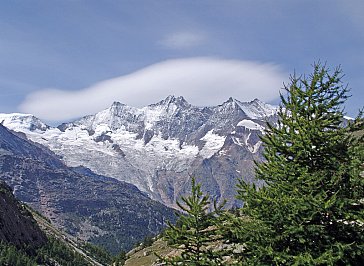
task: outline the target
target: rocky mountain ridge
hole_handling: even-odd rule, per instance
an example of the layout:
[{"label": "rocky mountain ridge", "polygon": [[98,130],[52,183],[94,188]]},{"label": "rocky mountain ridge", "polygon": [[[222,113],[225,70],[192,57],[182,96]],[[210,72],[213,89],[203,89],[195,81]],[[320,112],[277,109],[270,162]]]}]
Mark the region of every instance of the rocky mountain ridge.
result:
[{"label": "rocky mountain ridge", "polygon": [[197,107],[190,104],[182,97],[168,96],[165,100],[140,108],[135,108],[115,101],[110,107],[94,115],[90,115],[56,127],[50,127],[28,115],[13,114],[5,115],[0,113],[0,120],[6,127],[25,134],[30,139],[47,147],[60,157],[70,167],[84,166],[99,174],[134,184],[151,197],[169,206],[174,206],[177,199],[189,189],[191,175],[195,175],[205,191],[218,198],[222,197],[231,201],[231,205],[235,204],[234,200],[236,180],[243,176],[247,180],[254,182],[254,160],[261,160],[261,143],[259,137],[263,133],[267,121],[275,121],[278,108],[264,103],[256,99],[250,102],[244,102],[231,98],[220,105],[208,107]]}]

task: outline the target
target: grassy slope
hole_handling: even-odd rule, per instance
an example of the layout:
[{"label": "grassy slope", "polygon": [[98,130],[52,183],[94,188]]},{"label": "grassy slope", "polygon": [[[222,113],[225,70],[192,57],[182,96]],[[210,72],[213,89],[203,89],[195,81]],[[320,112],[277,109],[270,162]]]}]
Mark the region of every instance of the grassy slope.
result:
[{"label": "grassy slope", "polygon": [[168,247],[166,242],[161,239],[157,239],[151,246],[145,248],[139,247],[134,249],[126,255],[130,258],[125,262],[125,266],[150,266],[157,261],[158,257],[154,254],[156,253],[160,255],[161,256],[165,256],[174,252],[176,251],[170,247]]}]

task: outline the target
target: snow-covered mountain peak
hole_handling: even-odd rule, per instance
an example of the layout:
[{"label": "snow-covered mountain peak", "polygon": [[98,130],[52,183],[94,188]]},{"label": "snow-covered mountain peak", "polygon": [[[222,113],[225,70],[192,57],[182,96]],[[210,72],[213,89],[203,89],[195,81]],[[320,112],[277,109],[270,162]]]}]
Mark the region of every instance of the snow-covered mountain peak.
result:
[{"label": "snow-covered mountain peak", "polygon": [[132,107],[122,103],[118,102],[114,102],[110,107],[103,111],[102,111],[95,115],[97,116],[98,115],[100,116],[102,112],[105,115],[109,116],[110,118],[115,117],[123,117],[124,114],[127,113],[127,112],[136,114],[140,112],[138,108]]},{"label": "snow-covered mountain peak", "polygon": [[15,131],[19,131],[21,132],[28,131],[45,131],[50,127],[41,121],[41,120],[34,116],[30,114],[12,113],[8,114],[0,114],[0,123],[7,127],[8,128],[10,128]]},{"label": "snow-covered mountain peak", "polygon": [[238,100],[234,99],[234,101],[244,112],[249,118],[254,119],[263,119],[266,117],[272,116],[276,114],[277,114],[279,108],[277,106],[273,106],[265,103],[256,98],[252,101],[248,102],[241,102]]},{"label": "snow-covered mountain peak", "polygon": [[172,95],[157,103],[141,108],[137,108],[129,106],[119,102],[115,102],[108,108],[95,114],[95,115],[86,116],[72,123],[73,125],[77,124],[93,130],[100,124],[105,124],[114,130],[125,128],[135,133],[143,128],[147,130],[151,129],[159,121],[173,117],[180,110],[184,110],[190,108],[191,106],[182,96],[176,97]]},{"label": "snow-covered mountain peak", "polygon": [[63,124],[57,128],[61,127],[64,132],[65,128],[79,126],[90,130],[94,130],[100,125],[106,125],[112,129],[116,130],[122,127],[128,123],[133,123],[141,112],[141,110],[137,108],[128,106],[128,105],[118,102],[114,102],[110,107],[103,110],[93,115],[88,115],[70,123]]},{"label": "snow-covered mountain peak", "polygon": [[186,101],[183,96],[180,96],[176,97],[173,95],[169,95],[169,96],[157,103],[149,105],[148,107],[164,106],[175,105],[179,107],[189,107],[192,105]]},{"label": "snow-covered mountain peak", "polygon": [[264,102],[261,101],[257,98],[256,98],[249,103],[255,103],[262,104],[263,103],[264,105]]},{"label": "snow-covered mountain peak", "polygon": [[123,103],[116,101],[112,103],[112,105],[107,109],[112,110],[116,110],[114,111],[121,109],[123,109],[126,105]]},{"label": "snow-covered mountain peak", "polygon": [[237,104],[235,99],[231,97],[229,97],[228,100],[227,100],[220,105],[218,105],[218,108],[221,110],[225,110],[229,112],[232,112],[234,110],[239,110],[241,109],[238,104]]}]

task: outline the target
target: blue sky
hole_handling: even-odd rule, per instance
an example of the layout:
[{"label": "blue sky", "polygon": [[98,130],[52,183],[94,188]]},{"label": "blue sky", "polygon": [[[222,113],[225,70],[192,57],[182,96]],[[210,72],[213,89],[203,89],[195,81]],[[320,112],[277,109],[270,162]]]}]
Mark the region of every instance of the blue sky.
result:
[{"label": "blue sky", "polygon": [[348,115],[354,116],[364,104],[364,16],[364,1],[346,0],[297,1],[285,0],[265,1],[249,0],[130,0],[126,1],[88,0],[81,1],[41,0],[27,1],[5,0],[0,2],[0,112],[23,112],[32,113],[46,121],[63,121],[98,111],[110,105],[114,101],[120,101],[133,106],[141,106],[161,100],[171,94],[182,95],[194,105],[207,105],[220,104],[231,96],[244,101],[252,100],[256,97],[268,102],[277,103],[279,90],[291,73],[310,73],[312,63],[321,60],[331,67],[340,65],[345,73],[344,82],[349,84],[352,96],[345,105]]}]

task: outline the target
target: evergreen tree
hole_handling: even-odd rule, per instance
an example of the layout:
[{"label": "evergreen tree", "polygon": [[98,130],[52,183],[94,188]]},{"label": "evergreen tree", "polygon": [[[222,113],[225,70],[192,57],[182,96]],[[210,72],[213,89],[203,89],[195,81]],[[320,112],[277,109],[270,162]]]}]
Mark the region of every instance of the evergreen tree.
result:
[{"label": "evergreen tree", "polygon": [[356,122],[345,126],[342,105],[347,98],[348,89],[342,84],[342,73],[340,68],[331,71],[319,63],[314,65],[313,74],[308,77],[302,76],[293,76],[289,85],[284,87],[288,95],[281,97],[282,102],[279,114],[278,126],[269,125],[266,133],[262,140],[265,145],[264,156],[266,160],[257,166],[256,177],[265,181],[265,186],[259,189],[241,181],[238,189],[239,198],[244,201],[244,206],[241,210],[243,217],[230,219],[231,234],[247,245],[242,260],[243,264],[260,265],[364,265],[364,222],[363,217],[364,197],[363,164],[364,158],[363,137],[355,137],[350,133],[354,127],[363,129],[360,116]]},{"label": "evergreen tree", "polygon": [[118,255],[116,255],[113,259],[112,265],[115,266],[120,266],[124,265],[126,260],[127,260],[127,256],[125,251],[121,251]]},{"label": "evergreen tree", "polygon": [[193,176],[192,179],[191,196],[181,198],[182,202],[177,202],[177,204],[184,213],[176,213],[179,218],[176,225],[169,224],[169,226],[165,232],[164,237],[170,246],[174,247],[180,251],[180,255],[172,258],[162,258],[161,260],[167,265],[189,265],[193,266],[212,265],[222,265],[219,252],[214,250],[214,244],[219,238],[215,230],[214,221],[217,215],[221,212],[222,206],[216,207],[216,202],[214,205],[214,211],[209,211],[211,204],[209,195],[204,195],[201,190],[201,185],[196,183],[195,179]]}]

